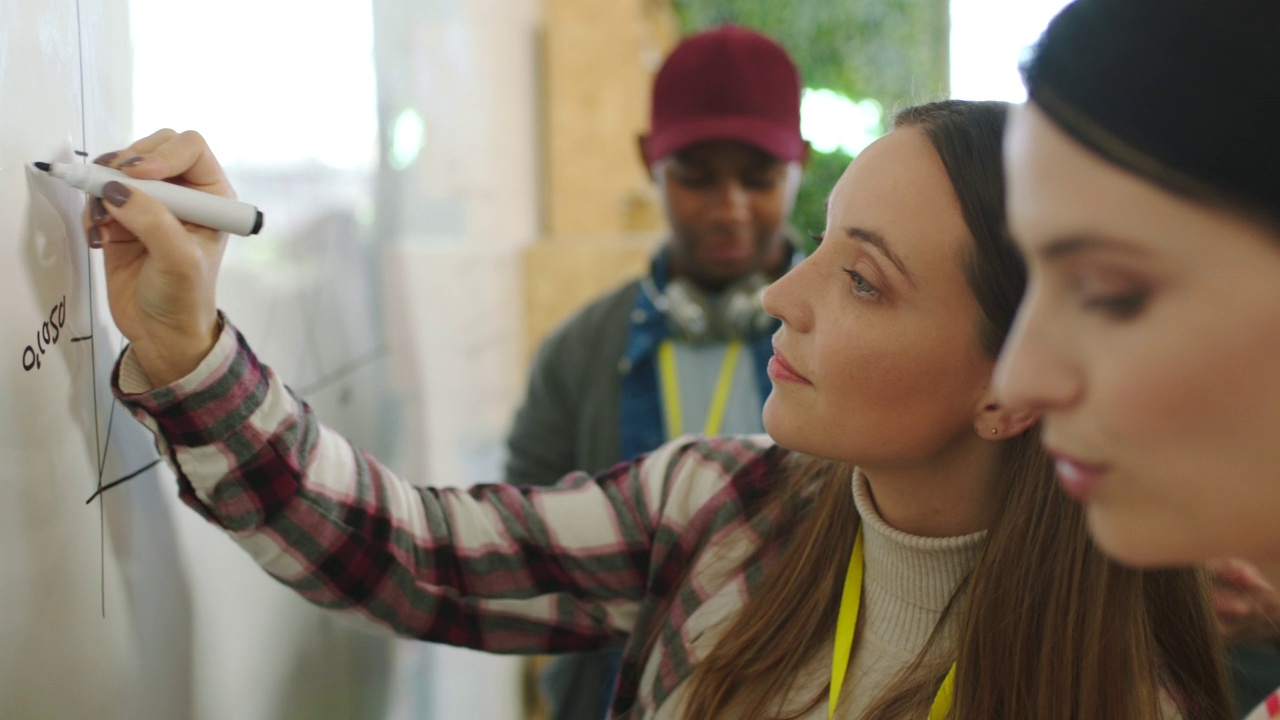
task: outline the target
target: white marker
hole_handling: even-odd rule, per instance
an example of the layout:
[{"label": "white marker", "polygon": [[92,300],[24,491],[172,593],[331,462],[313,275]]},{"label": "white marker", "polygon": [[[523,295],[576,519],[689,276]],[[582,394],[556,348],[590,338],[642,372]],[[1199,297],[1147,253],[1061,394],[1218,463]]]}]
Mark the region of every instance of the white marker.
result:
[{"label": "white marker", "polygon": [[138,189],[165,205],[178,219],[213,229],[243,236],[254,235],[262,229],[264,215],[253,205],[160,180],[135,179],[118,170],[97,164],[34,162],[35,167],[95,197],[102,198],[104,185],[113,180]]}]

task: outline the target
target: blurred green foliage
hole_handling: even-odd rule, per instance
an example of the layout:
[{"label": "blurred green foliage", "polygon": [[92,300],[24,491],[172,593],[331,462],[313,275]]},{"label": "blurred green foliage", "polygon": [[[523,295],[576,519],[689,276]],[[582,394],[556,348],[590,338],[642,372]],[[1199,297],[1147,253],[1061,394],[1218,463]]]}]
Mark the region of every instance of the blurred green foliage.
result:
[{"label": "blurred green foliage", "polygon": [[[855,99],[870,98],[878,100],[886,112],[885,125],[889,124],[896,109],[948,96],[949,52],[949,0],[797,0],[788,3],[777,0],[670,0],[685,34],[729,22],[763,31],[785,46],[799,67],[807,88],[828,88]],[[851,157],[838,151],[828,154],[813,152],[800,190],[792,222],[805,239],[822,230],[825,223],[823,204]]]}]

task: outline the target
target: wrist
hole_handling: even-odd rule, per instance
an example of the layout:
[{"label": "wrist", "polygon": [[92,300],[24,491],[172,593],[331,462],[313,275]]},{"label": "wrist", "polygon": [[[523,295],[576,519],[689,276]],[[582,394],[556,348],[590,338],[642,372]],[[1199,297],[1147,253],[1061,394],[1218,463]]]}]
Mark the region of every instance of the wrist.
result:
[{"label": "wrist", "polygon": [[153,342],[133,342],[133,351],[139,363],[154,387],[163,387],[173,383],[192,373],[214,348],[223,328],[223,320],[220,314],[210,322],[208,331],[185,336],[176,334]]}]

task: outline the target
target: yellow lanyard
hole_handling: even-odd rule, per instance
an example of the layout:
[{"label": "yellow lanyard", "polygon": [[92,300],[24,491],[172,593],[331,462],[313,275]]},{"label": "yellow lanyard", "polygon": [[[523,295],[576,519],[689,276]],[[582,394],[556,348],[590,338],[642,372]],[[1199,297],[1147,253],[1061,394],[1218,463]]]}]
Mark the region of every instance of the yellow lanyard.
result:
[{"label": "yellow lanyard", "polygon": [[[668,440],[677,437],[684,432],[674,344],[670,339],[661,343],[658,351],[662,393]],[[727,347],[702,434],[708,436],[719,434],[722,427],[728,399],[732,386],[737,362],[742,346],[741,341],[734,339]]]},{"label": "yellow lanyard", "polygon": [[[832,663],[828,718],[831,720],[834,716],[850,658],[860,604],[863,581],[863,534],[860,526],[849,562],[843,589],[837,623],[836,637]],[[956,666],[953,662],[932,704],[928,720],[943,720],[951,710]]]}]

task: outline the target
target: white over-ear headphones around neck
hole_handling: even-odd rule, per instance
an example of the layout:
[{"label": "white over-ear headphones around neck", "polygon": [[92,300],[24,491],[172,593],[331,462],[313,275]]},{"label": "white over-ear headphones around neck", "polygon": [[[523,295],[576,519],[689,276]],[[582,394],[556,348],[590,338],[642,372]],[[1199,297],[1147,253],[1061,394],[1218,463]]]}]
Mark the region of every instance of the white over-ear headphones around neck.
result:
[{"label": "white over-ear headphones around neck", "polygon": [[642,281],[642,287],[654,305],[664,316],[673,334],[678,338],[691,344],[721,342],[736,338],[747,338],[766,333],[773,327],[774,321],[763,309],[760,295],[770,282],[762,273],[754,273],[733,283],[718,293],[708,293],[684,278],[673,278],[661,292],[649,277]]}]

